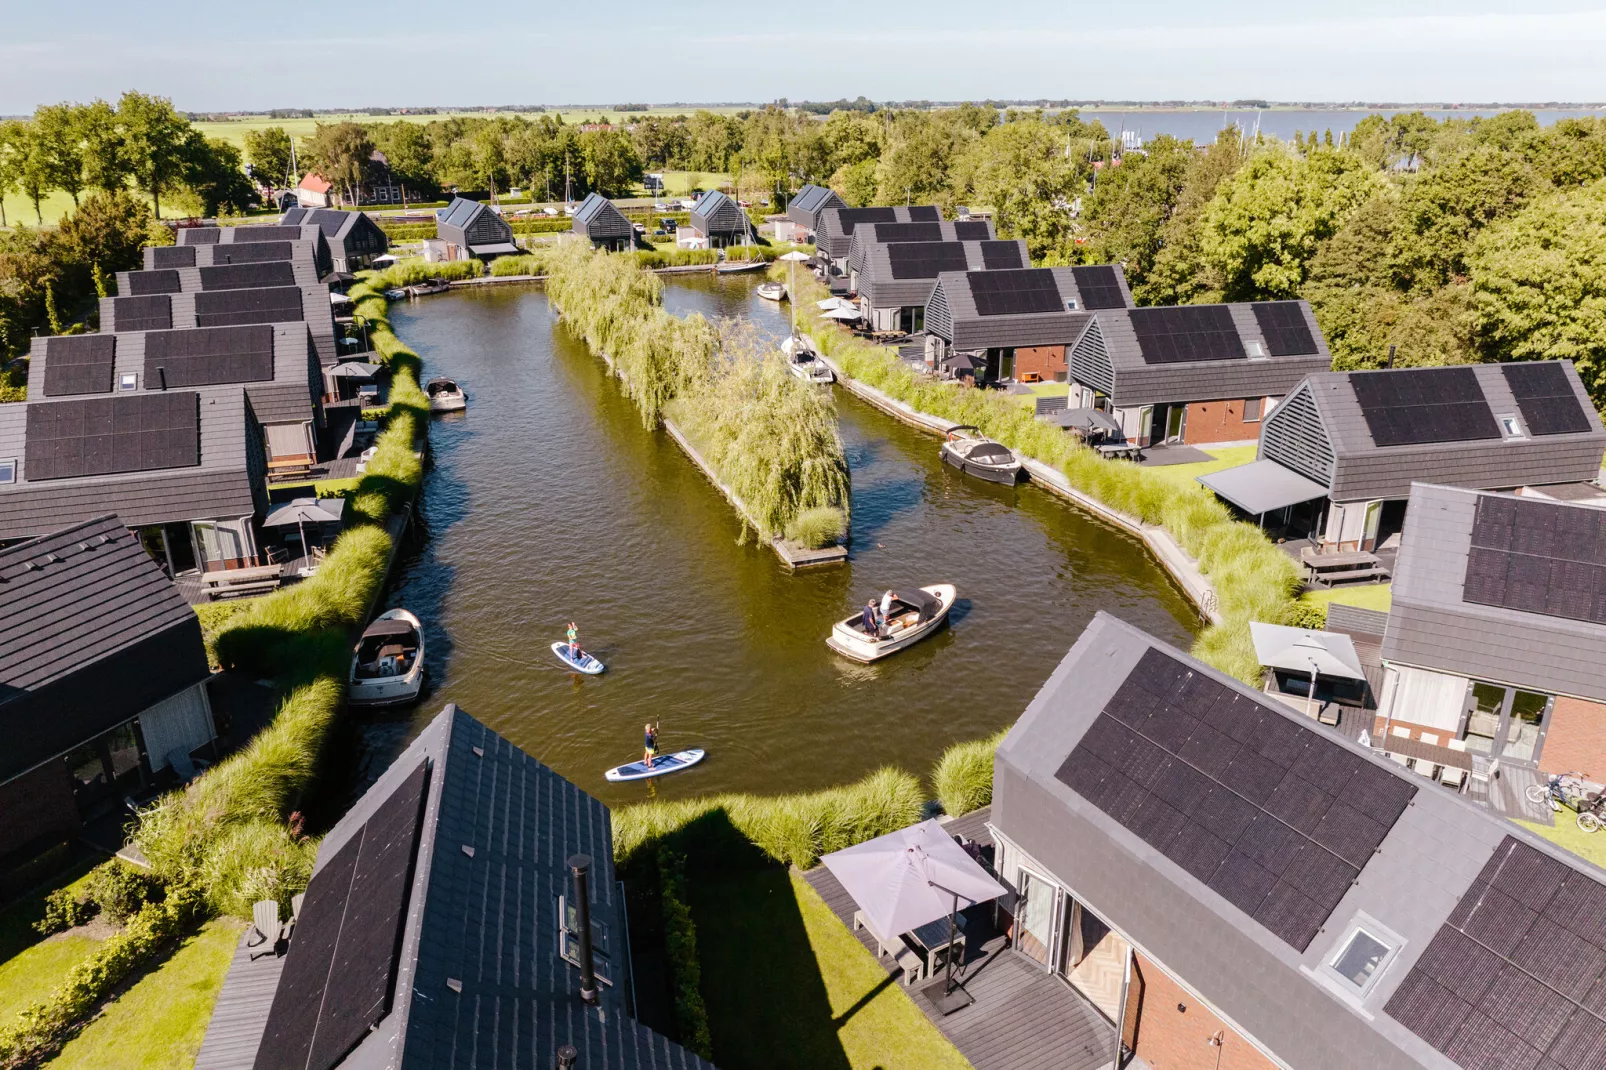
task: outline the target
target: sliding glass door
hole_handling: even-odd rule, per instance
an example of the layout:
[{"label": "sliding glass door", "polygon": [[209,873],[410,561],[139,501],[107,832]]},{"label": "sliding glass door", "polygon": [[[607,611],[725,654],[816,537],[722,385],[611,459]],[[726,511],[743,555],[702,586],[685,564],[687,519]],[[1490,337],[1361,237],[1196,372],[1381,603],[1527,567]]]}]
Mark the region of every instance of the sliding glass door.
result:
[{"label": "sliding glass door", "polygon": [[1052,966],[1055,950],[1055,927],[1059,890],[1055,884],[1023,868],[1020,872],[1020,900],[1017,906],[1015,922],[1017,949],[1047,967]]}]

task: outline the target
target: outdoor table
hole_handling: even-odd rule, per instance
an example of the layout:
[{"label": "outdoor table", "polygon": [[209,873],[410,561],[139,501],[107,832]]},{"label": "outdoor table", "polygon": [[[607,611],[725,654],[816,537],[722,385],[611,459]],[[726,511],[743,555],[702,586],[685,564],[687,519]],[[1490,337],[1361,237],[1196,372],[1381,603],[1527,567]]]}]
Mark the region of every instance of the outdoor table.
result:
[{"label": "outdoor table", "polygon": [[1374,746],[1382,751],[1410,759],[1420,759],[1434,764],[1459,768],[1470,773],[1473,769],[1473,753],[1409,738],[1389,736],[1374,741]]},{"label": "outdoor table", "polygon": [[1139,459],[1141,451],[1139,446],[1129,443],[1112,443],[1110,444],[1101,444],[1095,447],[1102,456],[1108,458],[1124,458],[1132,460]]},{"label": "outdoor table", "polygon": [[1387,572],[1376,555],[1365,551],[1351,551],[1332,553],[1322,553],[1308,546],[1301,549],[1301,560],[1313,581],[1329,585],[1336,581],[1369,578],[1373,576],[1386,577]]},{"label": "outdoor table", "polygon": [[948,918],[941,918],[910,931],[905,938],[926,961],[926,977],[935,976],[939,969],[940,955],[957,953],[962,957],[965,944],[965,919],[963,915],[957,916],[951,946],[949,939]]}]

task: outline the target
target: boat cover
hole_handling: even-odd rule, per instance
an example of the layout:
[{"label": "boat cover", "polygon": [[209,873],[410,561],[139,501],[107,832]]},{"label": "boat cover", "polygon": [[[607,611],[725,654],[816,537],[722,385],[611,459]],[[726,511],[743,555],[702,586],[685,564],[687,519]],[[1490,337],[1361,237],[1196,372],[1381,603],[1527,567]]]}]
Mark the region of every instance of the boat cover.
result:
[{"label": "boat cover", "polygon": [[437,387],[448,390],[453,390],[457,389],[457,385],[454,380],[444,377],[437,377],[428,381],[426,388],[433,394]]},{"label": "boat cover", "polygon": [[1014,462],[1015,458],[1011,451],[1000,443],[992,442],[984,442],[974,447],[968,454],[968,460],[997,465],[1006,465]]},{"label": "boat cover", "polygon": [[363,638],[393,635],[408,635],[413,633],[413,626],[407,621],[396,618],[377,620],[363,632]]},{"label": "boat cover", "polygon": [[897,600],[919,611],[919,620],[923,623],[932,619],[941,611],[942,603],[937,597],[919,588],[902,590],[893,589]]}]

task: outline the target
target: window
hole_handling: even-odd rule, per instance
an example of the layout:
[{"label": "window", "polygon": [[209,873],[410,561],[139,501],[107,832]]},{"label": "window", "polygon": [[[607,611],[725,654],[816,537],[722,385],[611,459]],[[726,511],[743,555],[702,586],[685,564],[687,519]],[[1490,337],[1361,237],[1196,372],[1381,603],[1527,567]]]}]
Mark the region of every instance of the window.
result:
[{"label": "window", "polygon": [[[566,896],[557,897],[557,917],[559,933],[560,957],[576,967],[580,965],[577,910],[568,903]],[[607,925],[593,917],[591,921],[592,933],[593,964],[597,978],[605,984],[613,986],[612,969],[609,961],[610,951]]]},{"label": "window", "polygon": [[1521,440],[1527,438],[1527,433],[1519,417],[1515,414],[1505,413],[1507,414],[1498,414],[1496,418],[1504,440]]},{"label": "window", "polygon": [[0,460],[0,484],[11,484],[16,482],[17,462],[14,458],[13,459]]},{"label": "window", "polygon": [[1257,397],[1244,400],[1243,421],[1247,423],[1260,421],[1262,414],[1262,399]]},{"label": "window", "polygon": [[118,387],[120,391],[132,391],[137,389],[138,379],[138,374],[134,372],[120,373]]},{"label": "window", "polygon": [[1077,311],[1079,306],[1077,299],[1066,299],[1066,308],[1071,311]]},{"label": "window", "polygon": [[1254,340],[1249,340],[1244,343],[1246,355],[1250,360],[1259,360],[1268,359],[1268,354],[1262,341]]},{"label": "window", "polygon": [[1334,945],[1334,950],[1313,973],[1330,989],[1345,1000],[1358,1006],[1368,998],[1405,942],[1402,937],[1363,912],[1358,912]]},{"label": "window", "polygon": [[1340,976],[1360,990],[1366,989],[1375,973],[1390,951],[1388,946],[1363,929],[1356,929],[1333,962],[1332,967]]}]

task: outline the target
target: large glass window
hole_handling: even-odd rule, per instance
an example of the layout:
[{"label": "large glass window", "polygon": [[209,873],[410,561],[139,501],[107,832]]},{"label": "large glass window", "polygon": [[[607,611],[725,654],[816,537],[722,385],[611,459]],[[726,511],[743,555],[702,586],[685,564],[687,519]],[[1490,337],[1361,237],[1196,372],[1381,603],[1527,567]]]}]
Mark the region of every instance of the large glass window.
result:
[{"label": "large glass window", "polygon": [[1020,874],[1020,899],[1016,912],[1016,945],[1020,951],[1044,965],[1049,965],[1053,944],[1053,929],[1056,906],[1057,885],[1023,869]]},{"label": "large glass window", "polygon": [[1467,750],[1511,762],[1532,763],[1538,760],[1543,741],[1551,698],[1544,694],[1520,690],[1484,682],[1474,682],[1470,690],[1470,700],[1464,734]]},{"label": "large glass window", "polygon": [[1468,751],[1492,756],[1499,729],[1499,724],[1505,698],[1505,689],[1487,683],[1474,683],[1472,687],[1472,707],[1468,715],[1465,739]]},{"label": "large glass window", "polygon": [[1342,948],[1332,964],[1335,972],[1359,989],[1364,989],[1390,950],[1388,946],[1363,929],[1357,929]]},{"label": "large glass window", "polygon": [[1548,696],[1531,692],[1514,691],[1512,697],[1506,740],[1502,753],[1503,757],[1519,761],[1532,761],[1536,759],[1549,700]]}]

